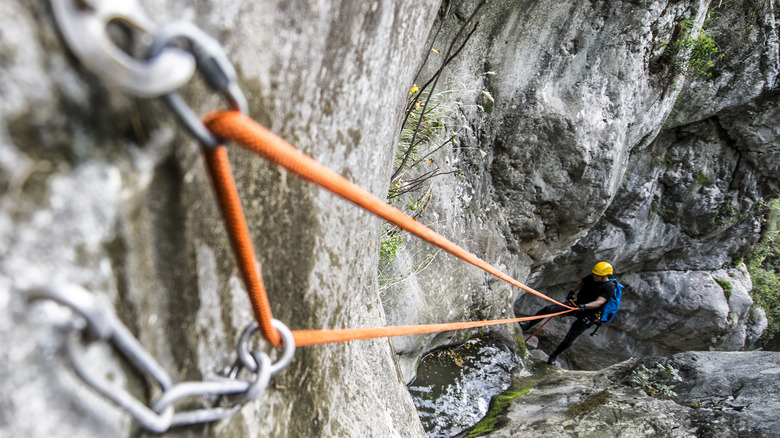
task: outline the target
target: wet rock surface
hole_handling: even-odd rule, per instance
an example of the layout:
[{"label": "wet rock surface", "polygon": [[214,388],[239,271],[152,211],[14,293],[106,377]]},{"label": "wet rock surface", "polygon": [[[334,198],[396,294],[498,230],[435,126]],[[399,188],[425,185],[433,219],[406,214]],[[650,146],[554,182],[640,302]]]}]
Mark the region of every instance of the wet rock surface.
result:
[{"label": "wet rock surface", "polygon": [[[581,437],[588,436],[611,437],[745,437],[768,438],[777,436],[780,419],[774,414],[780,401],[777,396],[780,390],[780,354],[776,352],[688,352],[666,357],[652,357],[620,363],[600,371],[567,371],[558,369],[535,384],[525,396],[513,399],[497,429],[484,436],[493,437]],[[671,366],[680,378],[674,380],[661,372],[650,372],[647,379],[638,379],[636,373],[643,368],[650,370]],[[665,389],[666,394],[656,388]]]},{"label": "wet rock surface", "polygon": [[469,340],[462,345],[442,348],[429,353],[418,366],[415,380],[409,386],[409,390],[412,395],[423,425],[429,438],[447,438],[458,435],[480,421],[486,414],[492,398],[506,390],[511,382],[512,371],[518,368],[514,355],[506,346],[493,339],[482,337]]}]

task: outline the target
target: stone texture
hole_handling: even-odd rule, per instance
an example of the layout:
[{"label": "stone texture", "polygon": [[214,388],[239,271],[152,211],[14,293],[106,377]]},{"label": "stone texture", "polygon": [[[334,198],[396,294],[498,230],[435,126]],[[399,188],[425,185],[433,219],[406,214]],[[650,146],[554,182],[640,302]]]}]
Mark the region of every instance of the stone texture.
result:
[{"label": "stone texture", "polygon": [[[495,0],[485,4],[476,33],[441,78],[458,125],[466,125],[458,146],[436,158],[464,174],[436,179],[435,196],[422,220],[514,277],[558,298],[599,259],[610,259],[628,288],[625,307],[616,321],[596,337],[583,337],[562,360],[571,367],[594,368],[635,356],[699,349],[739,349],[762,330],[761,312],[750,311],[750,280],[736,263],[758,239],[763,201],[778,196],[778,37],[772,4],[751,0],[724,2],[723,23],[711,29],[726,57],[717,63],[713,81],[689,78],[664,56],[686,18],[696,31],[706,20],[708,1],[550,2]],[[231,362],[236,335],[252,318],[196,146],[159,101],[135,99],[104,87],[68,53],[55,29],[48,2],[0,3],[0,246],[0,338],[10,340],[0,354],[0,430],[12,436],[138,436],[137,425],[74,377],[60,347],[71,316],[55,305],[25,303],[24,291],[41,283],[63,281],[82,286],[113,307],[122,320],[177,381],[210,377]],[[257,2],[148,0],[142,4],[158,24],[181,18],[195,22],[225,45],[250,103],[251,116],[328,166],[381,197],[386,191],[404,103],[440,6],[438,1]],[[231,158],[276,317],[295,329],[440,322],[512,316],[513,305],[530,313],[542,304],[473,268],[409,238],[392,269],[402,282],[378,292],[376,273],[381,222],[239,149],[231,149]],[[435,346],[463,341],[463,332],[299,349],[292,366],[276,378],[268,393],[227,422],[172,432],[170,436],[423,436],[405,385],[421,355]],[[154,396],[107,349],[96,348],[92,365],[143,399]],[[195,83],[182,92],[200,114],[223,104]],[[439,38],[449,41],[476,4],[458,1]],[[556,321],[540,336],[542,349],[559,341],[563,326]],[[487,330],[510,345],[520,334],[514,325]],[[739,360],[776,361],[772,356],[746,356]]]},{"label": "stone texture", "polygon": [[[47,1],[5,2],[0,6],[0,185],[3,195],[0,216],[0,318],[2,397],[0,404],[0,436],[137,436],[137,427],[126,414],[92,392],[74,376],[60,347],[70,315],[52,303],[27,305],[22,294],[29,288],[52,280],[78,284],[116,308],[117,314],[177,382],[212,377],[233,361],[237,333],[252,319],[197,147],[159,100],[139,100],[106,88],[68,53],[56,30]],[[377,194],[384,193],[403,102],[435,12],[435,2],[218,2],[145,0],[142,5],[158,25],[176,19],[191,20],[222,42],[239,73],[239,83],[250,103],[250,115],[321,162]],[[325,328],[377,324],[384,320],[375,274],[380,221],[243,151],[231,147],[230,154],[275,316],[293,328]],[[215,425],[172,431],[172,436],[424,436],[387,340],[300,349],[292,365],[275,379],[267,393],[231,419]],[[143,401],[149,401],[148,387],[105,348],[96,348],[95,373],[109,374]],[[200,114],[224,104],[197,83],[182,92]]]},{"label": "stone texture", "polygon": [[[733,15],[740,9],[764,25],[754,27],[762,36],[750,51],[738,30],[716,27],[710,31],[726,55],[716,66],[713,81],[690,80],[681,93],[666,125],[650,145],[633,149],[620,189],[602,218],[571,250],[543,268],[531,282],[562,295],[581,273],[598,260],[611,260],[630,292],[626,304],[630,310],[636,301],[638,313],[621,315],[602,342],[589,338],[578,341],[580,354],[572,350],[571,363],[593,369],[606,363],[597,364],[582,352],[605,343],[623,343],[624,353],[609,360],[624,359],[654,351],[665,354],[690,348],[741,349],[766,322],[758,312],[753,319],[744,310],[748,297],[740,291],[744,287],[748,292],[752,287],[748,279],[732,267],[749,252],[760,234],[765,203],[778,196],[777,163],[777,45],[773,11],[748,1],[715,9],[715,13]],[[679,344],[674,340],[679,334],[655,332],[655,327],[674,325],[677,312],[640,311],[660,307],[670,308],[682,285],[684,300],[694,299],[712,286],[712,279],[724,279],[719,272],[725,269],[736,279],[729,281],[743,298],[736,305],[738,310],[725,313],[716,306],[697,314],[695,320],[701,335],[695,345]],[[719,91],[708,87],[730,75],[741,90]],[[690,104],[709,91],[708,101],[716,103],[717,109]],[[678,285],[667,288],[657,281],[661,277],[674,278]],[[635,327],[646,327],[655,335],[636,337]],[[626,321],[634,335],[626,336],[621,327]],[[701,329],[731,326],[727,331]],[[554,335],[547,343],[556,343]],[[559,281],[568,277],[568,284]]]},{"label": "stone texture", "polygon": [[[779,421],[773,413],[776,408],[780,359],[777,352],[689,352],[667,357],[652,357],[624,362],[596,372],[558,370],[543,378],[524,396],[514,399],[507,409],[501,426],[485,437],[577,437],[581,436],[636,437],[770,437],[776,436]],[[658,365],[674,367],[682,381],[663,378],[663,374],[655,374],[642,386],[634,381],[634,372],[643,365],[651,371]],[[677,395],[670,398],[657,393],[651,396],[642,387],[653,383],[665,385]]]},{"label": "stone texture", "polygon": [[[632,2],[624,4],[552,2],[489,2],[480,14],[480,27],[443,76],[442,83],[457,83],[453,104],[473,132],[460,138],[466,147],[451,153],[446,160],[464,171],[463,179],[442,177],[433,187],[442,199],[431,201],[427,220],[455,240],[527,284],[559,299],[599,260],[609,260],[628,289],[624,311],[598,337],[583,336],[563,358],[567,366],[594,369],[634,356],[668,354],[689,349],[741,349],[765,323],[759,312],[749,312],[751,283],[738,264],[758,240],[766,202],[778,196],[777,121],[777,27],[771,4],[747,1],[716,5],[708,2]],[[546,302],[485,279],[480,272],[438,255],[429,268],[396,287],[384,302],[415,302],[417,306],[385,306],[391,321],[430,321],[445,313],[448,320],[504,317],[511,306],[520,314],[532,314]],[[683,69],[685,52],[673,56],[672,41],[681,38],[682,21],[693,23],[689,36],[696,37],[710,7],[721,21],[707,21],[707,33],[715,39],[724,57],[716,62],[712,79],[697,78]],[[429,346],[456,341],[451,334],[393,342],[403,361],[411,365]],[[433,253],[412,244],[398,260],[398,273],[407,274]],[[540,344],[547,352],[559,342],[569,320],[554,321],[540,335]],[[456,6],[456,17],[441,34],[452,37],[473,6]],[[729,299],[718,280],[733,285]],[[502,333],[516,336],[516,327],[507,327]],[[687,302],[703,305],[695,311],[684,306]],[[481,91],[487,91],[495,100],[488,102]],[[596,349],[605,353],[596,356],[587,353]]]}]

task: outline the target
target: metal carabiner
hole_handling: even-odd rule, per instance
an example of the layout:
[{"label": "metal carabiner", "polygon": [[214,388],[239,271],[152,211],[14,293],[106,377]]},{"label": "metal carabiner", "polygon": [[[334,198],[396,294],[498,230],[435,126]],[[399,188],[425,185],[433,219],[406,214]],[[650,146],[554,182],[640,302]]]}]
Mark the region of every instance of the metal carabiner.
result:
[{"label": "metal carabiner", "polygon": [[[278,363],[273,366],[267,354],[259,351],[248,351],[248,346],[244,345],[252,367],[251,371],[257,376],[251,381],[237,380],[235,374],[228,378],[216,377],[208,381],[195,381],[173,384],[168,374],[140,344],[109,307],[100,302],[98,298],[79,286],[67,283],[56,283],[29,290],[26,295],[28,300],[49,299],[66,306],[85,319],[86,326],[71,329],[66,340],[66,352],[76,374],[88,385],[100,394],[127,412],[145,428],[156,433],[163,433],[173,427],[217,421],[231,416],[247,402],[254,400],[266,390],[272,375],[280,370]],[[93,372],[91,365],[85,358],[85,351],[90,347],[88,339],[86,345],[81,332],[88,331],[94,340],[109,341],[136,370],[152,378],[157,384],[162,392],[150,407],[131,394],[124,388],[106,379],[99,373]],[[207,401],[206,406],[182,412],[176,412],[175,403],[188,397],[200,397]],[[295,347],[290,331],[281,323],[275,320],[275,327],[282,332],[285,345],[284,357],[290,356]],[[223,396],[228,396],[229,406],[215,406],[214,402]],[[249,341],[246,335],[242,345]]]},{"label": "metal carabiner", "polygon": [[95,296],[79,286],[67,283],[56,283],[47,285],[28,291],[27,296],[29,300],[48,299],[55,301],[70,308],[83,317],[87,324],[86,329],[98,339],[109,341],[121,352],[126,359],[150,377],[164,390],[172,386],[172,380],[168,374],[119,320],[113,311],[106,306],[100,305]]},{"label": "metal carabiner", "polygon": [[[248,113],[248,104],[246,98],[237,83],[237,75],[221,44],[198,27],[190,23],[184,22],[174,22],[161,27],[155,34],[155,38],[148,51],[148,57],[156,57],[171,46],[180,43],[187,44],[196,61],[197,69],[211,88],[222,94],[233,110],[244,113]],[[177,92],[172,92],[163,96],[185,126],[204,147],[214,148],[220,145],[220,141],[207,129],[201,120]]]},{"label": "metal carabiner", "polygon": [[54,15],[62,35],[73,53],[86,67],[108,85],[133,95],[143,97],[157,97],[172,92],[190,80],[195,70],[195,61],[192,55],[182,50],[172,47],[167,48],[156,56],[148,59],[136,59],[119,48],[108,36],[107,27],[112,21],[120,21],[152,36],[155,30],[155,25],[144,13],[137,0],[51,0]]},{"label": "metal carabiner", "polygon": [[170,429],[174,416],[174,410],[172,406],[159,413],[151,409],[124,389],[89,371],[89,366],[82,358],[84,354],[79,344],[81,343],[77,336],[77,332],[73,332],[69,337],[66,345],[69,359],[77,375],[87,384],[104,397],[126,411],[145,428],[156,433],[162,433]]}]

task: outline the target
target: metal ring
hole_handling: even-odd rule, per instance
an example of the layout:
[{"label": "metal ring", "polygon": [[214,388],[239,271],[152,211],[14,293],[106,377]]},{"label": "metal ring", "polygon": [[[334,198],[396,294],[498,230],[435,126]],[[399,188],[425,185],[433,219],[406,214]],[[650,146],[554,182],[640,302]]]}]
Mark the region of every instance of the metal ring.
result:
[{"label": "metal ring", "polygon": [[[295,349],[295,342],[292,333],[286,325],[278,320],[272,319],[272,325],[280,334],[282,341],[282,346],[284,349],[280,358],[276,362],[271,365],[271,376],[276,375],[289,365],[294,355]],[[240,337],[237,347],[239,359],[243,366],[253,372],[257,372],[258,368],[258,363],[252,355],[249,349],[249,340],[252,335],[259,330],[258,324],[255,320],[245,328]]]},{"label": "metal ring", "polygon": [[[183,426],[218,421],[231,416],[237,412],[246,402],[254,400],[264,393],[268,386],[271,376],[270,370],[271,366],[270,358],[264,352],[251,352],[252,355],[260,366],[254,382],[240,382],[248,384],[245,390],[234,392],[241,395],[239,399],[235,400],[235,405],[227,407],[214,407],[174,413],[171,423],[171,427]],[[166,397],[166,393],[154,404],[161,410],[165,404],[171,407],[173,403],[187,396],[222,395],[229,395],[235,393],[225,391],[205,393],[198,393],[197,388],[193,387],[188,393],[181,391],[178,395]]]},{"label": "metal ring", "polygon": [[259,366],[258,368],[257,377],[253,383],[245,394],[246,401],[251,401],[256,399],[265,392],[272,376],[272,366],[270,357],[266,353],[257,351],[252,351],[251,354],[253,358]]},{"label": "metal ring", "polygon": [[191,54],[173,47],[158,52],[157,56],[143,60],[134,58],[123,51],[111,40],[106,31],[108,25],[113,21],[121,21],[149,35],[154,34],[155,25],[146,15],[137,0],[103,1],[51,0],[52,9],[62,35],[74,55],[91,71],[109,86],[113,86],[136,96],[147,97],[156,97],[173,91],[189,81],[195,70],[195,60]]}]

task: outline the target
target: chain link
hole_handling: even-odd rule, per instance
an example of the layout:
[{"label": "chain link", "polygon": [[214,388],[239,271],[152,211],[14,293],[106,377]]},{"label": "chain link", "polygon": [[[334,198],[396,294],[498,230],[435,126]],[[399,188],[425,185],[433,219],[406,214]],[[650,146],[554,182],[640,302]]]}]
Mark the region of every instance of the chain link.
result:
[{"label": "chain link", "polygon": [[[243,331],[237,345],[238,357],[226,376],[217,376],[205,381],[191,381],[174,384],[166,371],[141,345],[109,307],[98,302],[97,298],[81,287],[70,284],[53,284],[31,290],[27,294],[28,301],[48,299],[68,307],[81,316],[84,322],[80,327],[74,324],[67,336],[66,352],[77,375],[86,383],[115,404],[126,411],[146,429],[156,433],[162,433],[173,427],[218,421],[234,414],[246,403],[256,399],[265,392],[271,377],[289,365],[295,350],[295,344],[290,330],[278,320],[273,320],[273,326],[281,333],[283,350],[279,359],[274,364],[265,352],[249,349],[250,336],[257,331],[257,322],[252,322]],[[101,378],[98,373],[92,372],[85,358],[85,349],[94,342],[109,342],[136,370],[161,389],[161,395],[149,404],[144,403],[125,390]],[[176,403],[187,398],[200,398],[202,408],[178,409]],[[242,370],[253,377],[248,380],[239,379]]]}]

